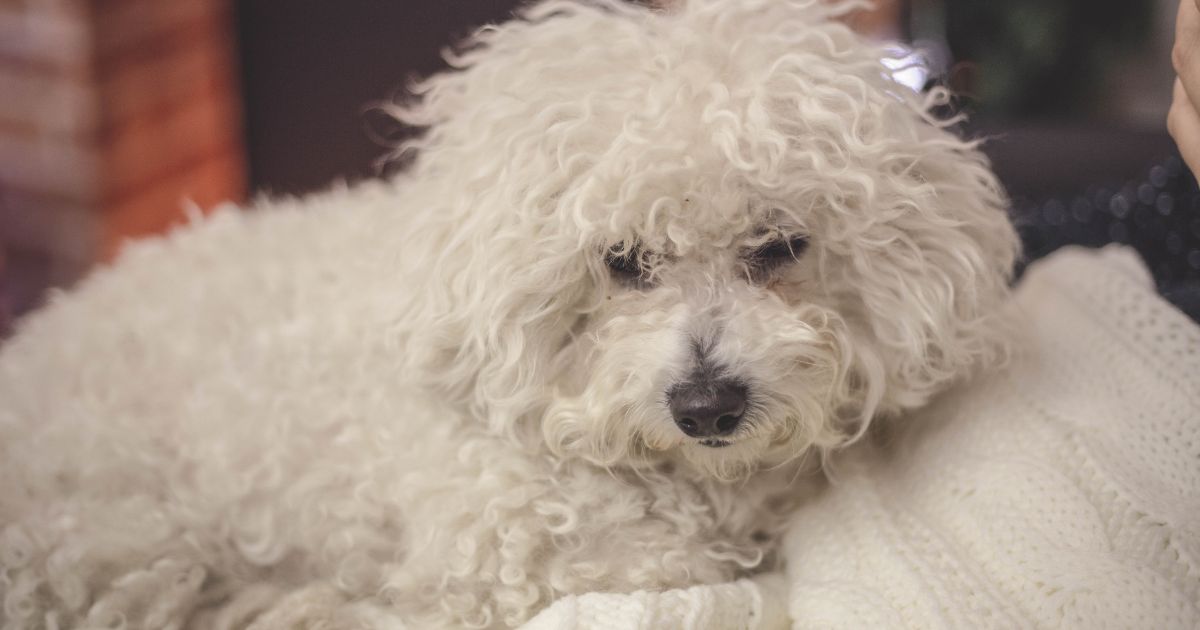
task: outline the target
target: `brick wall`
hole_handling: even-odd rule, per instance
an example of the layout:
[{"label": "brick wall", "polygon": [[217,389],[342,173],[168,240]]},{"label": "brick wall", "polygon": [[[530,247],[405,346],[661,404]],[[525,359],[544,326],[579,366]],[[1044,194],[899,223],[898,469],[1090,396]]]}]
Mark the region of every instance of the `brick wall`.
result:
[{"label": "brick wall", "polygon": [[125,240],[159,232],[182,219],[185,198],[206,209],[225,199],[239,199],[244,196],[245,180],[230,0],[0,0],[0,248],[0,271],[5,274],[11,308],[26,308],[43,286],[69,284],[93,263],[111,257]]}]

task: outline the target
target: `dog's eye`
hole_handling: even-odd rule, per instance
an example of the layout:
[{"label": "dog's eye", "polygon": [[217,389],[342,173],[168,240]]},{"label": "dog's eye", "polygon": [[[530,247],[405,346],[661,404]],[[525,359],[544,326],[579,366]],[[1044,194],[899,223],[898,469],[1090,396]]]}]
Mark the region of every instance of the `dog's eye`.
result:
[{"label": "dog's eye", "polygon": [[772,270],[789,262],[797,260],[808,247],[808,237],[800,236],[793,236],[789,238],[768,242],[749,252],[746,256],[747,262],[753,271],[764,272]]},{"label": "dog's eye", "polygon": [[636,246],[627,246],[622,243],[612,246],[605,254],[605,262],[613,276],[620,280],[637,281],[642,277],[643,271],[641,265],[642,251]]}]

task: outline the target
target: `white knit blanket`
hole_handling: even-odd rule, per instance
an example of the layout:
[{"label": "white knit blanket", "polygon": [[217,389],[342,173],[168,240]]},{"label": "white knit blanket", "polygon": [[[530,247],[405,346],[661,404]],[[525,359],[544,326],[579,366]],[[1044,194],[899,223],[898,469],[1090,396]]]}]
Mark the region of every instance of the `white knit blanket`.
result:
[{"label": "white knit blanket", "polygon": [[1200,628],[1200,328],[1155,295],[1149,274],[1131,251],[1112,247],[1100,251],[1064,250],[1030,268],[1017,292],[1015,305],[1024,317],[1024,347],[1007,371],[956,388],[911,420],[886,450],[854,452],[836,466],[836,485],[795,516],[785,541],[787,575],[663,593],[591,594],[561,599],[525,626],[531,630],[569,628],[644,629],[825,628]]}]

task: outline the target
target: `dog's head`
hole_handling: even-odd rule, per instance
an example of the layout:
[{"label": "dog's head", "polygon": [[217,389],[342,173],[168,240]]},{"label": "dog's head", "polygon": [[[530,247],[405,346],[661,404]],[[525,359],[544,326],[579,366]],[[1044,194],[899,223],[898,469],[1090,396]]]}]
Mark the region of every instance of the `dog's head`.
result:
[{"label": "dog's head", "polygon": [[811,0],[690,1],[667,12],[613,2],[546,2],[527,10],[522,19],[481,31],[451,58],[457,69],[416,86],[420,99],[397,109],[401,120],[428,128],[410,147],[418,156],[402,178],[406,207],[420,206],[413,217],[409,265],[423,270],[425,289],[405,317],[408,370],[503,431],[608,465],[674,456],[709,474],[730,478],[762,464],[843,445],[875,417],[913,407],[997,349],[996,315],[1006,293],[1017,246],[999,187],[980,152],[947,131],[928,111],[941,97],[916,94],[889,79],[882,49],[867,44],[829,17],[842,9]]}]

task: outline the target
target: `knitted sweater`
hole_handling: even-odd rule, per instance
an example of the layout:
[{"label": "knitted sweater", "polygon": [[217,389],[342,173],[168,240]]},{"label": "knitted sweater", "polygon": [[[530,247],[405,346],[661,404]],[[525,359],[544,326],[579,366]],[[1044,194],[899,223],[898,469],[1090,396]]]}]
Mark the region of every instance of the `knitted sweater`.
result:
[{"label": "knitted sweater", "polygon": [[528,628],[786,628],[785,607],[794,628],[1200,628],[1200,328],[1156,296],[1148,273],[1130,250],[1110,247],[1097,252],[1068,248],[1031,267],[1017,291],[1015,306],[1023,317],[1022,344],[1008,370],[956,387],[906,423],[886,448],[851,452],[834,467],[834,486],[795,516],[784,544],[788,573],[749,581],[654,594],[593,594],[562,599],[529,624]]}]

